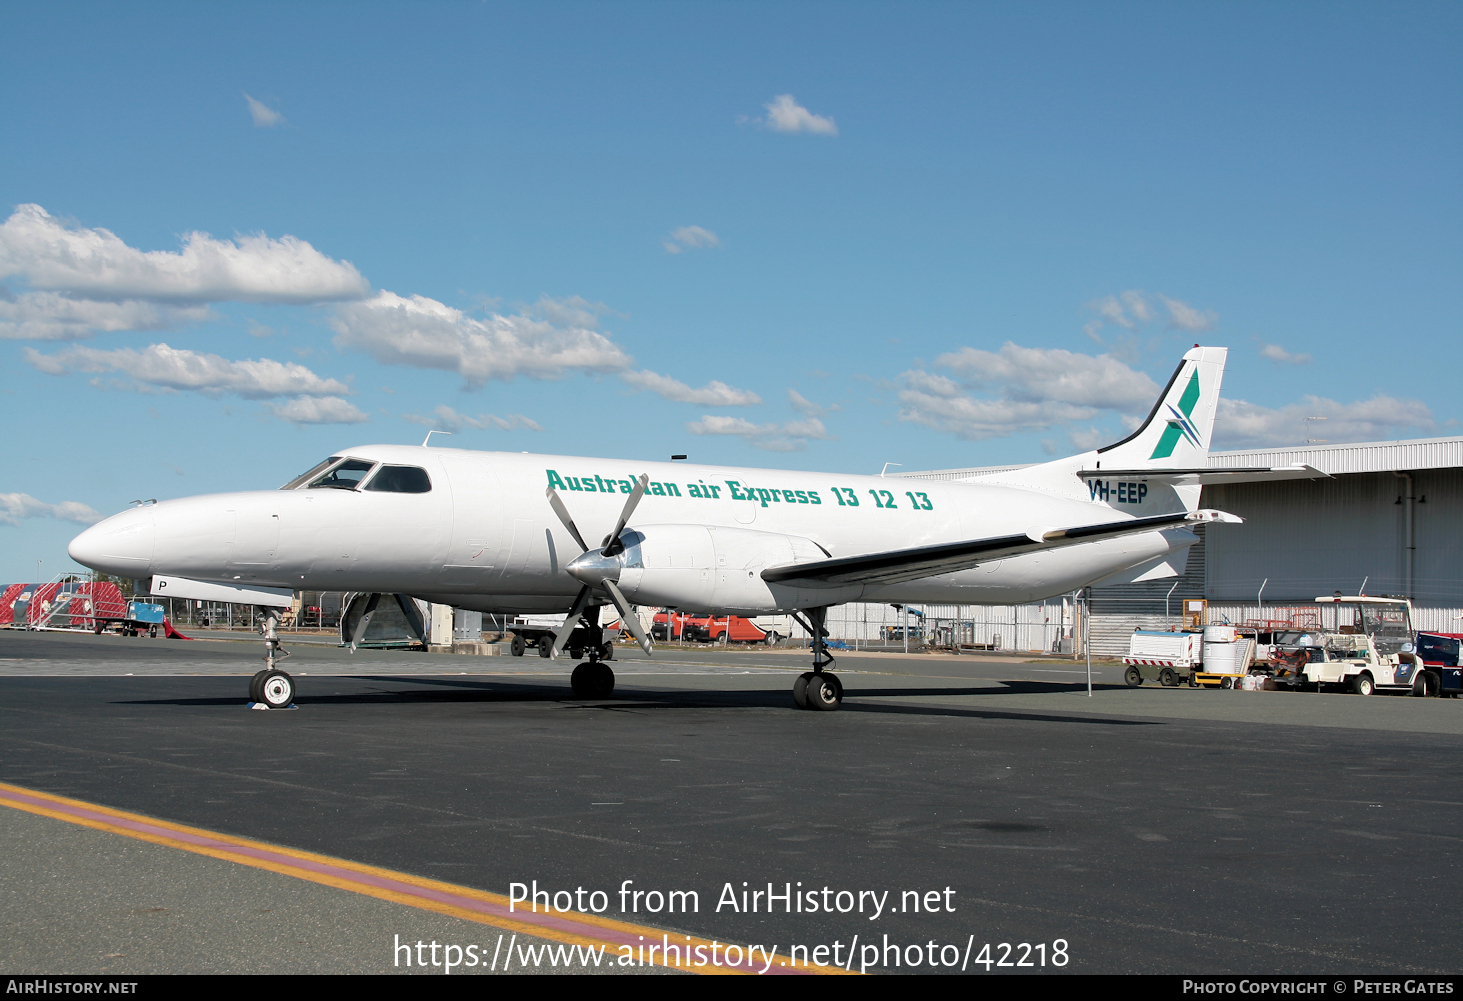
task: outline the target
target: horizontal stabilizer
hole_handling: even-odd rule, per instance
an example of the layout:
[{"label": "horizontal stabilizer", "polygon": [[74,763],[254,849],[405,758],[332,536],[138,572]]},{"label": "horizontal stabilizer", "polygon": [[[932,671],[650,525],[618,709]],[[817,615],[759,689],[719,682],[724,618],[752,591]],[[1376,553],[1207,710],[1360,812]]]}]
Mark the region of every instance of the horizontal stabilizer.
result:
[{"label": "horizontal stabilizer", "polygon": [[804,563],[764,570],[760,576],[769,583],[793,581],[815,585],[837,585],[855,583],[896,583],[973,568],[982,563],[1127,535],[1206,523],[1240,523],[1243,519],[1220,511],[1202,510],[1062,529],[1035,526],[1026,533]]},{"label": "horizontal stabilizer", "polygon": [[1255,482],[1301,479],[1332,478],[1328,474],[1310,465],[1297,464],[1288,466],[1274,467],[1197,468],[1081,469],[1077,475],[1082,478],[1155,480],[1178,485],[1209,484],[1216,485]]}]

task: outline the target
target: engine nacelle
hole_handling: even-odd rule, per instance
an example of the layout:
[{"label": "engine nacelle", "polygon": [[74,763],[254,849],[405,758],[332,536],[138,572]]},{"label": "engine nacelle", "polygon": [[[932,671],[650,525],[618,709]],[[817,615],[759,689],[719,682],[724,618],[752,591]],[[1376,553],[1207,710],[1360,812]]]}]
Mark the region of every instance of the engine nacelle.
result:
[{"label": "engine nacelle", "polygon": [[760,573],[765,569],[827,559],[827,554],[807,538],[742,529],[692,525],[650,525],[623,533],[626,550],[613,558],[619,568],[606,568],[608,578],[615,579],[628,600],[640,605],[669,607],[687,611],[751,615],[856,601],[863,591],[863,585],[816,587],[766,583]]}]

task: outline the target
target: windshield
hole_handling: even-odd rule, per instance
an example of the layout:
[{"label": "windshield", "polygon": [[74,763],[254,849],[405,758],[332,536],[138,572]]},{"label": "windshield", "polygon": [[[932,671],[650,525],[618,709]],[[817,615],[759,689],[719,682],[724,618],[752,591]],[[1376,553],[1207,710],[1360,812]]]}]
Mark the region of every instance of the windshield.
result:
[{"label": "windshield", "polygon": [[284,490],[293,490],[310,480],[334,463],[339,461],[340,456],[331,456],[304,473],[292,479],[279,489]]},{"label": "windshield", "polygon": [[309,489],[322,488],[332,488],[354,490],[375,465],[373,462],[356,459],[347,459],[309,483]]},{"label": "windshield", "polygon": [[425,493],[431,491],[431,482],[426,470],[419,467],[384,465],[365,487],[365,491],[404,493]]},{"label": "windshield", "polygon": [[1404,644],[1410,649],[1412,637],[1407,606],[1403,604],[1363,604],[1361,608],[1361,616],[1365,632],[1372,637],[1378,653],[1382,655],[1393,655],[1402,651]]}]

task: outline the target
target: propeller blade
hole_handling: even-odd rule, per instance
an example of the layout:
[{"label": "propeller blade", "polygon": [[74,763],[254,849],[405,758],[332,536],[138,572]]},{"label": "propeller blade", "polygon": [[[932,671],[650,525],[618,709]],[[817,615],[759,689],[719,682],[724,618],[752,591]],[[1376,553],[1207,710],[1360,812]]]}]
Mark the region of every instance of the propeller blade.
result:
[{"label": "propeller blade", "polygon": [[601,585],[606,589],[620,613],[622,622],[630,631],[647,655],[652,655],[651,642],[643,630],[638,618],[633,612],[630,605],[615,582],[605,579]]},{"label": "propeller blade", "polygon": [[551,507],[561,522],[569,532],[571,536],[580,547],[582,551],[586,551],[590,548],[583,539],[567,509],[552,486],[546,488],[546,496]]},{"label": "propeller blade", "polygon": [[555,660],[559,656],[588,604],[592,588],[585,586],[579,591],[562,627],[556,634],[550,656]]},{"label": "propeller blade", "polygon": [[616,555],[624,548],[620,541],[619,537],[638,504],[645,494],[648,483],[648,474],[641,474],[623,508],[620,516],[611,534],[606,539],[606,543],[602,553],[607,556]]}]

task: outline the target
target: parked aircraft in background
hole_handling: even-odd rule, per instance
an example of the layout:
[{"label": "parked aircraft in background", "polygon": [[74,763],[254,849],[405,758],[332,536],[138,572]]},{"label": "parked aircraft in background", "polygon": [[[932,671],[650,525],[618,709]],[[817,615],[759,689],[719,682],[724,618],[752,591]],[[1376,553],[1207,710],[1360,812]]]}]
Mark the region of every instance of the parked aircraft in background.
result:
[{"label": "parked aircraft in background", "polygon": [[[1147,580],[1181,574],[1195,524],[1241,520],[1197,507],[1203,483],[1322,476],[1310,466],[1210,470],[1207,457],[1227,349],[1197,346],[1187,352],[1144,424],[1126,439],[1104,448],[1018,470],[958,482],[390,445],[346,448],[275,490],[188,497],[128,510],[85,530],[68,547],[74,560],[106,573],[137,578],[147,593],[284,607],[299,589],[399,594],[495,614],[569,613],[553,650],[560,653],[576,626],[597,627],[599,607],[612,603],[648,654],[652,646],[632,604],[714,615],[794,614],[813,636],[811,670],[797,679],[793,692],[798,707],[838,708],[843,690],[823,641],[826,609],[845,602],[1005,604],[1035,601],[1097,583]],[[276,665],[279,648],[272,616],[266,618],[267,666],[250,682],[253,701],[278,707],[293,699],[294,681]],[[615,677],[592,643],[570,678],[575,692],[588,698],[609,696]]]}]

